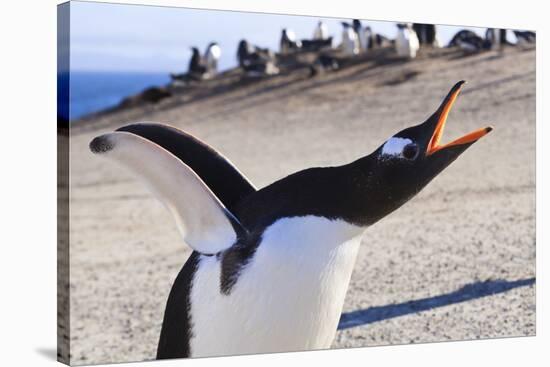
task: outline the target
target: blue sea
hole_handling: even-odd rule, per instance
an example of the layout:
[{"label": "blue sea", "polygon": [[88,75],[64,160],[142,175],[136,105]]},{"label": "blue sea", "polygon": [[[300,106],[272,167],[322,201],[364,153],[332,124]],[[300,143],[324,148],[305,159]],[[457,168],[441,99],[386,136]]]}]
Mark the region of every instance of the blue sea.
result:
[{"label": "blue sea", "polygon": [[[167,84],[170,80],[169,73],[121,72],[103,72],[81,71],[71,71],[70,76],[70,120],[77,119],[94,112],[100,111],[117,105],[126,97],[140,92],[145,89],[152,86],[162,86]],[[60,75],[61,80],[66,80],[66,75]],[[62,116],[67,119],[69,116]]]}]

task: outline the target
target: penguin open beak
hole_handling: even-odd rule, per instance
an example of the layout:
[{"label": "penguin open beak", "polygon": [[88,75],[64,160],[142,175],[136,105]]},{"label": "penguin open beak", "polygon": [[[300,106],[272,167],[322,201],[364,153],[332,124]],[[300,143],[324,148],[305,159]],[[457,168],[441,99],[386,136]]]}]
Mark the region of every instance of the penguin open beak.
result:
[{"label": "penguin open beak", "polygon": [[427,146],[426,152],[426,156],[430,156],[436,152],[453,146],[468,145],[476,141],[491,131],[492,127],[481,128],[465,135],[449,143],[441,145],[440,142],[449,113],[465,82],[466,81],[461,81],[456,83],[446,97],[439,108],[433,116],[434,120],[430,119],[432,124],[435,121],[435,126],[430,140]]}]

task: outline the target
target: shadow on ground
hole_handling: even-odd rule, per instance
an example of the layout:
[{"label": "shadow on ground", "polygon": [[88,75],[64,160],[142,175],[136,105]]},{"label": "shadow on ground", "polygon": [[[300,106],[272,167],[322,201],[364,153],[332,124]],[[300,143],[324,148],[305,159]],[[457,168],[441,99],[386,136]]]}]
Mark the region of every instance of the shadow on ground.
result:
[{"label": "shadow on ground", "polygon": [[45,348],[40,348],[36,349],[36,352],[47,359],[52,360],[57,360],[57,349],[55,348],[49,348],[43,347]]},{"label": "shadow on ground", "polygon": [[342,314],[338,328],[340,330],[346,329],[375,322],[441,307],[501,293],[505,292],[518,287],[533,285],[535,282],[535,278],[529,278],[514,281],[500,280],[490,280],[468,284],[456,291],[441,295],[422,299],[409,301],[402,303],[383,306],[371,307],[366,309],[354,311]]}]

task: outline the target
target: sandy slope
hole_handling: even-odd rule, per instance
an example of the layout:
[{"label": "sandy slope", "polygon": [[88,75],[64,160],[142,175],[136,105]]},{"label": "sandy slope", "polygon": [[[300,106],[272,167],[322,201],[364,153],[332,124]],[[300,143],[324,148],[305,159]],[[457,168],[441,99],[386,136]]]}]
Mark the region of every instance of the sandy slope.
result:
[{"label": "sandy slope", "polygon": [[154,357],[166,298],[172,282],[190,252],[180,240],[169,214],[128,173],[89,153],[88,142],[97,134],[132,121],[145,120],[170,123],[198,136],[220,150],[260,187],[294,171],[313,166],[342,164],[370,152],[387,138],[404,127],[424,121],[455,82],[463,78],[469,82],[452,113],[443,139],[450,139],[489,123],[496,129],[489,136],[471,148],[411,202],[366,232],[344,306],[343,330],[338,332],[332,347],[342,347],[525,335],[535,334],[535,51],[506,50],[503,54],[487,53],[462,59],[447,51],[410,62],[376,66],[368,62],[328,75],[310,79],[300,76],[282,77],[183,104],[172,101],[155,108],[146,107],[103,116],[72,130],[71,151],[71,181],[70,266],[72,363],[79,364],[150,359]]}]

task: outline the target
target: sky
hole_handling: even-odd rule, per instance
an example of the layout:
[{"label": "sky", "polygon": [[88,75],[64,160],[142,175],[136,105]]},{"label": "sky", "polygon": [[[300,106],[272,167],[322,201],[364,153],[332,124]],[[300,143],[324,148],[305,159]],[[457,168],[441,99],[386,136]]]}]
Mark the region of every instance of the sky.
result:
[{"label": "sky", "polygon": [[[244,38],[256,45],[277,50],[282,28],[292,29],[296,34],[298,39],[310,38],[318,21],[323,20],[328,26],[330,34],[334,36],[337,44],[341,37],[341,19],[303,16],[294,16],[224,11],[202,10],[182,8],[100,3],[73,1],[71,5],[71,71],[155,72],[186,72],[190,54],[190,47],[198,46],[202,53],[211,41],[217,41],[223,51],[219,65],[221,70],[236,66],[236,51],[238,42]],[[394,22],[371,21],[365,20],[363,24],[368,25],[376,32],[392,38],[396,35],[397,29]],[[441,41],[446,44],[455,33],[465,27],[437,26]],[[466,27],[480,34],[484,36],[485,28]]]}]

